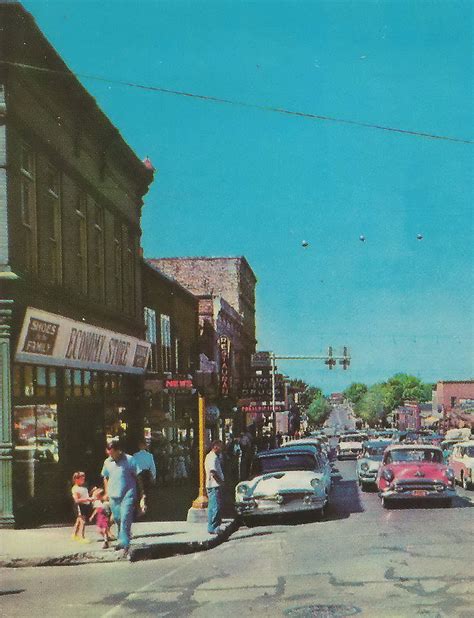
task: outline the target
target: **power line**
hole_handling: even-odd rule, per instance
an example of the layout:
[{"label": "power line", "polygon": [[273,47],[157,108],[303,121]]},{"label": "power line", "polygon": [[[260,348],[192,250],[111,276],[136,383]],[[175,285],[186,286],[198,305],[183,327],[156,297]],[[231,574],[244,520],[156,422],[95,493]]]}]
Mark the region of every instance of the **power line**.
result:
[{"label": "power line", "polygon": [[252,103],[208,95],[148,85],[122,80],[117,80],[100,76],[62,71],[21,63],[0,60],[0,64],[26,69],[72,77],[87,79],[149,91],[196,99],[210,102],[237,106],[286,115],[321,121],[350,125],[424,138],[468,144],[474,144],[474,140],[441,135],[430,133],[399,128],[360,121],[293,110],[275,106]]}]

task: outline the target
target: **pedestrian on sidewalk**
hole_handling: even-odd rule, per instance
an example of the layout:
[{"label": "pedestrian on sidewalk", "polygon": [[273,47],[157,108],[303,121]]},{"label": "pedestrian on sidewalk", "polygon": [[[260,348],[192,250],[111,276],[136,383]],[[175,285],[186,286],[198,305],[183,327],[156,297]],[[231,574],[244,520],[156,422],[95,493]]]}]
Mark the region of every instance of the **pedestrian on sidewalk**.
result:
[{"label": "pedestrian on sidewalk", "polygon": [[[151,493],[152,486],[155,484],[156,478],[156,468],[153,456],[147,449],[147,444],[144,438],[139,441],[138,445],[139,449],[133,456],[137,466],[138,474],[141,479],[143,487],[143,493],[146,497],[147,500]],[[148,505],[145,502],[144,507],[145,512]]]},{"label": "pedestrian on sidewalk", "polygon": [[210,451],[207,455],[205,459],[206,487],[208,498],[208,533],[213,534],[217,534],[222,521],[222,490],[224,483],[224,476],[220,456],[223,446],[222,441],[218,440],[212,442]]},{"label": "pedestrian on sidewalk", "polygon": [[114,437],[107,444],[107,452],[109,456],[104,462],[102,473],[106,496],[110,503],[111,511],[118,528],[118,543],[115,550],[123,550],[124,556],[128,554],[131,537],[131,531],[137,495],[140,495],[140,508],[144,510],[146,496],[143,491],[142,481],[138,474],[138,468],[134,458],[124,452],[119,439]]},{"label": "pedestrian on sidewalk", "polygon": [[96,518],[96,523],[97,529],[103,540],[102,550],[109,547],[109,543],[112,539],[110,531],[110,505],[105,499],[105,489],[95,487],[92,492],[92,505],[93,511],[89,519],[90,523]]},{"label": "pedestrian on sidewalk", "polygon": [[85,538],[85,531],[86,521],[91,511],[91,499],[87,488],[85,485],[86,478],[85,473],[81,471],[78,471],[73,474],[72,481],[73,485],[71,489],[72,496],[74,503],[74,509],[76,518],[71,538],[72,540],[84,543],[89,543],[90,541]]}]

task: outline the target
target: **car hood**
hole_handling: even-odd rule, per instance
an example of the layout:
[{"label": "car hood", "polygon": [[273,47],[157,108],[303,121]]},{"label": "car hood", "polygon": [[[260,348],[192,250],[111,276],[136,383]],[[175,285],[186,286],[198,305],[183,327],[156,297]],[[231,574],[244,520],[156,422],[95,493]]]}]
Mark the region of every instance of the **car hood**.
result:
[{"label": "car hood", "polygon": [[363,458],[359,460],[359,467],[361,467],[363,463],[368,464],[368,468],[369,470],[378,471],[379,468],[381,464],[381,461],[373,460]]},{"label": "car hood", "polygon": [[315,478],[321,478],[321,474],[311,471],[289,471],[285,472],[279,472],[264,474],[252,480],[253,496],[264,495],[273,495],[278,492],[307,491],[314,491],[310,481]]},{"label": "car hood", "polygon": [[353,441],[343,442],[339,443],[339,448],[341,449],[362,448],[362,442]]},{"label": "car hood", "polygon": [[404,462],[400,463],[392,464],[388,466],[393,472],[395,479],[399,480],[402,479],[414,479],[418,478],[435,479],[443,479],[447,468],[445,464],[415,462],[411,463]]}]

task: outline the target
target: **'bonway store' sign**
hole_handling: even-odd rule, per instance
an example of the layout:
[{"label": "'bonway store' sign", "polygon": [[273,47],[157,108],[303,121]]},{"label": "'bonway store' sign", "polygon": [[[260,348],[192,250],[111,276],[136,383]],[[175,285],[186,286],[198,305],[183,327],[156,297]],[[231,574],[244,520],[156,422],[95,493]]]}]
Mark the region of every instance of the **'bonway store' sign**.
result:
[{"label": "'bonway store' sign", "polygon": [[149,343],[130,336],[69,319],[65,317],[29,307],[26,313],[16,353],[17,362],[96,370],[118,371],[128,373],[144,373],[146,368],[151,347]]}]

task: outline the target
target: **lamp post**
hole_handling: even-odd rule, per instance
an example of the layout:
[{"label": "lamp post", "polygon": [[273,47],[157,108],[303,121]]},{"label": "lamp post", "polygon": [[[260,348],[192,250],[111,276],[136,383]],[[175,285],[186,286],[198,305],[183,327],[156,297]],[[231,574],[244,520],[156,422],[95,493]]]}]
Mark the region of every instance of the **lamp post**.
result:
[{"label": "lamp post", "polygon": [[199,393],[198,400],[198,427],[199,449],[198,463],[199,469],[199,491],[198,496],[192,503],[192,509],[202,510],[207,509],[208,504],[208,500],[205,485],[205,472],[204,468],[205,450],[205,437],[206,415],[206,405],[204,396]]}]

